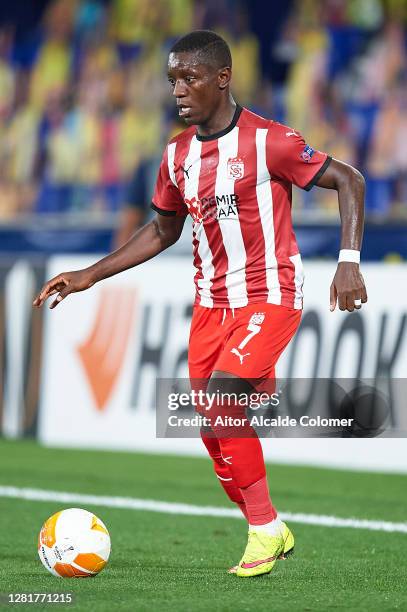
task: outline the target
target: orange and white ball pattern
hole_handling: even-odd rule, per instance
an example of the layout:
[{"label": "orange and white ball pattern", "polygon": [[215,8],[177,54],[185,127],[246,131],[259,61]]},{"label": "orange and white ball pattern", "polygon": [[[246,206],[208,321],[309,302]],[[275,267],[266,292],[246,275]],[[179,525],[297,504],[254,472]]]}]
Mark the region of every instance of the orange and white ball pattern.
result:
[{"label": "orange and white ball pattern", "polygon": [[103,522],[94,514],[85,510],[77,508],[71,508],[55,513],[43,525],[38,538],[38,553],[41,561],[48,571],[58,577],[91,577],[97,575],[105,566],[109,558],[111,547],[109,532]]}]

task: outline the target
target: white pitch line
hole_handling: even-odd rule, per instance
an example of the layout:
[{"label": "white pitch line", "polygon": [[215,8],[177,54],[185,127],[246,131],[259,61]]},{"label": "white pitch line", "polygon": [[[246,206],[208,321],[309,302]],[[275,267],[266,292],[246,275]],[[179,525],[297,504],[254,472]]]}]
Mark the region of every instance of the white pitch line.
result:
[{"label": "white pitch line", "polygon": [[[32,501],[55,502],[66,504],[87,504],[113,508],[148,511],[169,514],[178,514],[194,516],[223,517],[239,519],[243,518],[241,513],[238,509],[207,506],[198,506],[186,504],[134,498],[92,495],[85,494],[6,486],[0,486],[0,497],[20,499]],[[398,523],[385,521],[344,518],[326,515],[280,512],[281,519],[298,523],[329,527],[337,527],[389,532],[407,533],[407,523]]]}]

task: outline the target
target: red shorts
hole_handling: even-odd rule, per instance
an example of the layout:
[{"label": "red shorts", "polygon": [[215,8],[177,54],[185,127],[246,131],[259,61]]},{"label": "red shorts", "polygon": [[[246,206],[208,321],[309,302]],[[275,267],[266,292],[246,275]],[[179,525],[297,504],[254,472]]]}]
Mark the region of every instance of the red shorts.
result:
[{"label": "red shorts", "polygon": [[275,366],[279,357],[297,330],[301,317],[301,310],[267,303],[256,303],[243,307],[234,309],[226,308],[209,308],[198,305],[194,306],[189,343],[189,373],[191,379],[209,379],[214,371],[227,372],[244,379],[269,379],[275,377]]}]

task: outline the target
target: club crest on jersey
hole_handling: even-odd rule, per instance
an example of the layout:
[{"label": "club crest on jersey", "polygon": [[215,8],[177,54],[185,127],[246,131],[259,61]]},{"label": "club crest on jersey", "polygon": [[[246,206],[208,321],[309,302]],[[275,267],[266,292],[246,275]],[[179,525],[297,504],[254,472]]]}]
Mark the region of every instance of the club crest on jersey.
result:
[{"label": "club crest on jersey", "polygon": [[238,180],[243,178],[244,174],[244,163],[243,159],[239,157],[229,158],[227,162],[227,170],[228,178],[234,180]]},{"label": "club crest on jersey", "polygon": [[250,319],[249,324],[261,325],[263,322],[265,318],[265,313],[261,312],[257,312],[252,315]]},{"label": "club crest on jersey", "polygon": [[300,156],[303,160],[303,161],[308,162],[310,161],[315,152],[315,151],[311,146],[307,145],[306,145],[303,150]]}]

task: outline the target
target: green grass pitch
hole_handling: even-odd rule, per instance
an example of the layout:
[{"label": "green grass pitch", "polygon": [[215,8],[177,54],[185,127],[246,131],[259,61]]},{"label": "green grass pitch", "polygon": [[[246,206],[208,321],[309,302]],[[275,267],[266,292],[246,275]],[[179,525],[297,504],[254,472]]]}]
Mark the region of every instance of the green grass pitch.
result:
[{"label": "green grass pitch", "polygon": [[[240,579],[225,572],[228,567],[238,562],[246,542],[246,530],[243,520],[186,516],[89,506],[108,526],[112,540],[112,552],[108,566],[94,579],[56,579],[44,569],[37,556],[36,541],[40,527],[46,518],[61,508],[59,503],[33,502],[0,497],[0,592],[72,592],[75,598],[74,605],[57,604],[57,608],[88,611],[181,612],[233,612],[358,610],[407,610],[406,568],[407,534],[291,524],[296,538],[296,551],[292,558],[278,563],[270,575],[252,579]],[[210,461],[205,459],[106,452],[44,449],[32,442],[0,442],[0,484],[103,495],[115,495],[203,505],[229,506],[212,472]],[[282,511],[299,512],[401,522],[406,520],[407,496],[407,476],[345,472],[301,467],[268,466],[273,502]],[[34,604],[27,609],[39,609]]]}]

